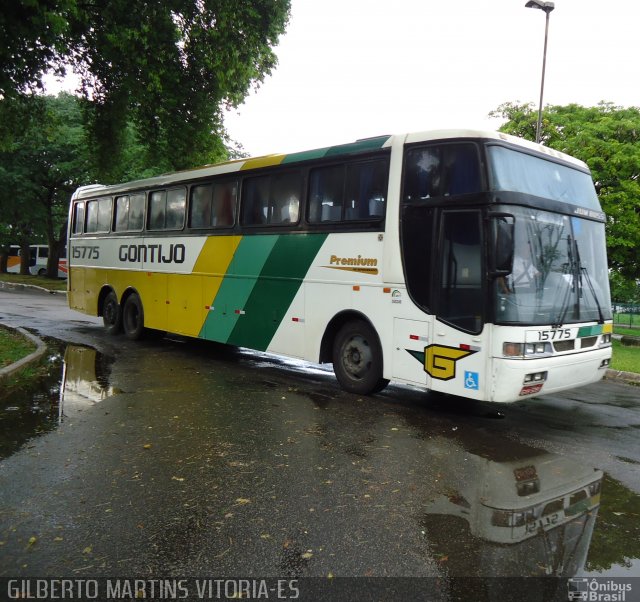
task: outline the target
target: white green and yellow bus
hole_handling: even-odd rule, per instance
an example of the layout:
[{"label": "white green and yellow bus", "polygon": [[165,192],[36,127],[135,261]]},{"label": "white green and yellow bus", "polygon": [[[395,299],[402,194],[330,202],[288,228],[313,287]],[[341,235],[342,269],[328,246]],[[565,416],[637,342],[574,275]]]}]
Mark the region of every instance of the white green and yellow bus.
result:
[{"label": "white green and yellow bus", "polygon": [[76,310],[102,317],[107,330],[136,340],[149,328],[333,365],[339,384],[348,391],[366,395],[380,390],[391,380],[479,400],[508,402],[592,383],[601,379],[610,361],[612,322],[605,244],[604,216],[586,164],[554,150],[499,133],[461,130],[378,137],[312,151],[239,160],[117,185],[81,187],[72,196],[69,224],[69,305]]}]

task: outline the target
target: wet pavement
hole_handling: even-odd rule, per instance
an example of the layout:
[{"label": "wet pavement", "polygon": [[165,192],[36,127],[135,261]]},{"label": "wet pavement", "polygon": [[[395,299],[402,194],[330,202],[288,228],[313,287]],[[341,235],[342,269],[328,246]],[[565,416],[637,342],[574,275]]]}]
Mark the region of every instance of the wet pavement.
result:
[{"label": "wet pavement", "polygon": [[63,297],[0,290],[0,321],[48,337],[47,376],[30,388],[0,399],[0,576],[70,576],[77,578],[130,575],[142,578],[206,575],[330,579],[355,576],[438,577],[452,599],[464,599],[477,585],[455,577],[556,576],[564,578],[560,592],[542,593],[538,599],[566,599],[566,578],[580,576],[640,576],[640,388],[609,381],[560,395],[507,405],[479,404],[393,386],[370,399],[342,393],[328,369],[243,350],[182,339],[165,338],[134,343],[104,335],[98,321],[66,309]]}]

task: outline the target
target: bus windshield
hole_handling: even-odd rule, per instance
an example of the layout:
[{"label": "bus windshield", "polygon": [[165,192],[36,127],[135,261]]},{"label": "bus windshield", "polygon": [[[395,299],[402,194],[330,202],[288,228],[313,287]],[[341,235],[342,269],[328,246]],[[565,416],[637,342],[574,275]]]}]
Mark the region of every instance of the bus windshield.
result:
[{"label": "bus windshield", "polygon": [[524,193],[584,207],[596,211],[601,211],[599,201],[590,175],[572,167],[500,146],[490,145],[487,150],[491,167],[491,189],[495,191],[507,191]]},{"label": "bus windshield", "polygon": [[527,208],[502,206],[515,217],[513,270],[507,277],[497,277],[494,287],[496,314],[496,321],[500,323],[522,323],[536,325],[546,324],[559,325],[576,322],[608,320],[612,318],[605,250],[605,236],[604,223]]}]

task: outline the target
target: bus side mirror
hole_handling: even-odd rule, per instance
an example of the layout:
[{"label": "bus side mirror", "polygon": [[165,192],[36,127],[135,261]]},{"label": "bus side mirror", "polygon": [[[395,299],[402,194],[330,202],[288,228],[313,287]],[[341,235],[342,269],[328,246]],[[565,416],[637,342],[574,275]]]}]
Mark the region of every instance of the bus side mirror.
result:
[{"label": "bus side mirror", "polygon": [[512,272],[514,256],[514,237],[515,217],[510,214],[491,214],[490,221],[491,242],[489,252],[489,263],[491,276],[495,277],[508,275]]}]

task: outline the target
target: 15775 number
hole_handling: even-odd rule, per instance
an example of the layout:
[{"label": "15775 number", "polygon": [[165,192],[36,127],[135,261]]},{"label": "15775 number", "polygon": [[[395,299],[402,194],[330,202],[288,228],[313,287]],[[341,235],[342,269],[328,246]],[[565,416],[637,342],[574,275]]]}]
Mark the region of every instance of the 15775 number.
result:
[{"label": "15775 number", "polygon": [[552,341],[566,339],[571,339],[571,329],[554,329],[552,330],[538,332],[538,341]]},{"label": "15775 number", "polygon": [[83,246],[77,245],[72,247],[72,257],[75,259],[99,259],[99,246]]}]

